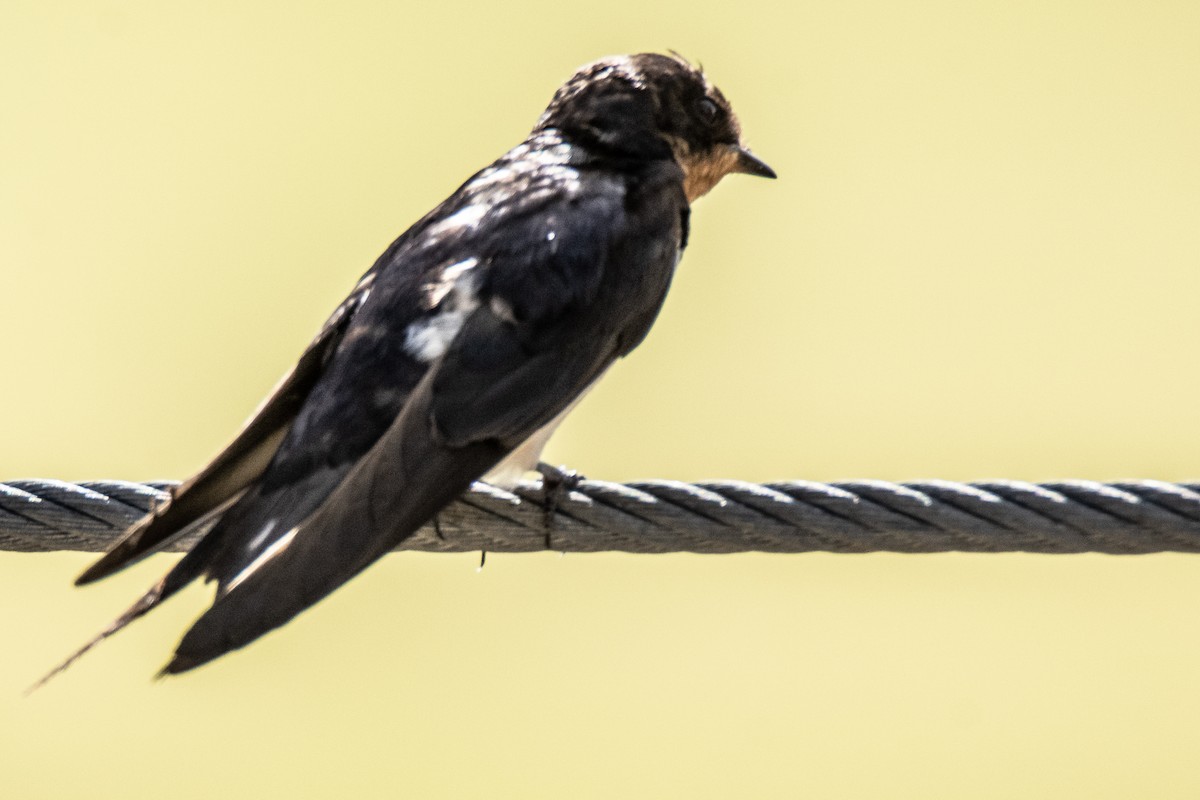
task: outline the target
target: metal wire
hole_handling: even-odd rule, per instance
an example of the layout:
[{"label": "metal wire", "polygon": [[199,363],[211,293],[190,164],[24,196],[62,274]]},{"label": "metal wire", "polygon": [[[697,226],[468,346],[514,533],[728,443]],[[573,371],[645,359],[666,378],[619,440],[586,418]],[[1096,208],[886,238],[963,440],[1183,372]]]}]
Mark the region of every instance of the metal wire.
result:
[{"label": "metal wire", "polygon": [[[1200,553],[1200,483],[1178,484],[1147,480],[1108,483],[1073,481],[1035,484],[1015,481],[963,483],[936,481],[893,483],[878,481],[825,482],[789,481],[759,484],[738,481],[613,483],[587,480],[559,505],[548,527],[539,483],[521,483],[512,493],[479,483],[439,516],[437,528],[430,524],[404,542],[400,549],[440,552],[619,551],[642,553],[824,552],[857,553],[878,551],[924,553],[945,551],[1132,554],[1171,551]],[[105,551],[129,524],[166,498],[170,482],[144,484],[121,481],[64,482],[53,480],[18,480],[0,484],[0,551]],[[176,541],[171,549],[186,550],[202,530]]]}]

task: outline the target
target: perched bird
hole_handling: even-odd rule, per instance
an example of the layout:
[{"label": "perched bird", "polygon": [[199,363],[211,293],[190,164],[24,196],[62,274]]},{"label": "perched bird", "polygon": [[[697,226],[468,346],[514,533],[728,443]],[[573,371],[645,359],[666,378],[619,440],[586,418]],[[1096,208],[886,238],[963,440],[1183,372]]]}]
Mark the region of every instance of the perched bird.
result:
[{"label": "perched bird", "polygon": [[640,54],[606,58],[584,66],[558,90],[526,140],[474,176],[391,244],[337,309],[293,368],[230,445],[79,577],[79,585],[102,578],[165,546],[183,532],[219,514],[219,520],[156,586],[60,668],[202,575],[218,584],[213,604],[187,631],[163,673],[180,673],[241,647],[312,606],[411,535],[478,479],[504,483],[537,466],[541,449],[558,422],[611,364],[641,343],[658,314],[688,236],[690,205],[731,172],[774,178],[774,172],[742,144],[738,121],[721,92],[696,68],[676,55]]}]

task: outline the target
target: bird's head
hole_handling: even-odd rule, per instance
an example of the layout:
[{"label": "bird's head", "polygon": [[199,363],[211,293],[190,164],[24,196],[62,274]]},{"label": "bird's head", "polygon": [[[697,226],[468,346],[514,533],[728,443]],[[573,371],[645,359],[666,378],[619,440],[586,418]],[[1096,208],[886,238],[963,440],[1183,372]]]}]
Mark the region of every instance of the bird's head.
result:
[{"label": "bird's head", "polygon": [[742,143],[739,123],[723,93],[709,82],[703,72],[678,56],[647,53],[605,58],[582,67],[557,92],[534,130],[557,129],[574,140],[627,158],[674,158],[684,172],[684,187],[689,203],[706,193],[726,174],[738,172],[774,179],[776,173]]}]

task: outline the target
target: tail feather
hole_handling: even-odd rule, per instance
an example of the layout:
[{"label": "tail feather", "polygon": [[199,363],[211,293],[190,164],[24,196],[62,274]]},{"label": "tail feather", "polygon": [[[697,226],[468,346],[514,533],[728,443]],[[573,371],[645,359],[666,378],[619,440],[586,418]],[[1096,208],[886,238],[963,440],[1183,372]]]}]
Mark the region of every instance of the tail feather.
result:
[{"label": "tail feather", "polygon": [[75,651],[26,690],[26,696],[40,688],[69,667],[100,643],[122,630],[131,623],[162,603],[201,575],[206,568],[219,540],[210,533],[203,539],[156,584],[123,613],[99,633]]},{"label": "tail feather", "polygon": [[97,645],[106,639],[115,634],[162,602],[166,597],[163,590],[166,582],[166,578],[146,593],[133,605],[108,626],[24,691],[27,696],[31,694],[68,668]]}]

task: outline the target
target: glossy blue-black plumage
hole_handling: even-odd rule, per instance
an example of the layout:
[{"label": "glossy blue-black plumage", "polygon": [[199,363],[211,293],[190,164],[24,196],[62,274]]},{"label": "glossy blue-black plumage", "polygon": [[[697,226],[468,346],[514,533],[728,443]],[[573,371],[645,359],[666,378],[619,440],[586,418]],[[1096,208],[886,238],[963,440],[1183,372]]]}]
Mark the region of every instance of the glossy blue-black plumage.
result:
[{"label": "glossy blue-black plumage", "polygon": [[477,479],[568,408],[610,365],[642,342],[662,305],[687,234],[690,190],[702,193],[748,156],[724,98],[694,69],[676,57],[640,55],[602,61],[584,68],[560,89],[528,139],[470,180],[392,243],[331,318],[291,375],[225,453],[185,485],[172,503],[131,530],[125,540],[80,579],[93,581],[154,550],[215,508],[231,504],[214,527],[168,575],[96,641],[114,632],[202,574],[218,583],[217,599],[186,634],[165,672],[179,672],[210,660],[277,627],[349,579],[415,531]]}]

